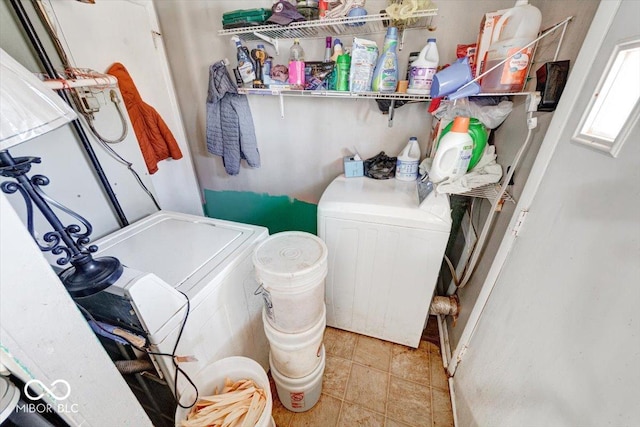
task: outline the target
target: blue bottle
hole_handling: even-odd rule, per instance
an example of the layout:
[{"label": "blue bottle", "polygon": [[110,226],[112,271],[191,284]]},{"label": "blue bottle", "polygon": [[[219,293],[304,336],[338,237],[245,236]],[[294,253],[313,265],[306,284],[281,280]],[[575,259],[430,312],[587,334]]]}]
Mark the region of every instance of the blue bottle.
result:
[{"label": "blue bottle", "polygon": [[398,63],[396,50],[397,46],[397,42],[398,32],[396,27],[389,27],[386,34],[382,54],[379,56],[373,76],[372,89],[375,92],[395,92],[398,80]]}]

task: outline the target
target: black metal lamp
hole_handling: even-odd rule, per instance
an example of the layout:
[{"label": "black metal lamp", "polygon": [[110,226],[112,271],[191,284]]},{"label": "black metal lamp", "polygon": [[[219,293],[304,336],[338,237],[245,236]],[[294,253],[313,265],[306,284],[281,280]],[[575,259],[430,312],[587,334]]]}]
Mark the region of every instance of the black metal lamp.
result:
[{"label": "black metal lamp", "polygon": [[[89,243],[92,226],[86,219],[47,196],[40,187],[49,184],[49,179],[42,175],[27,176],[32,164],[41,162],[39,157],[13,157],[7,149],[53,130],[77,118],[76,114],[62,99],[4,51],[0,48],[0,175],[16,180],[1,182],[0,189],[7,194],[19,192],[25,200],[27,213],[27,228],[42,251],[62,256],[56,260],[58,265],[63,266],[70,263],[71,267],[59,274],[60,278],[72,297],[79,298],[95,294],[113,284],[121,276],[123,268],[119,260],[113,257],[93,258],[91,254],[99,249],[95,245],[85,246]],[[37,238],[34,229],[34,204],[54,230],[44,234],[42,240]],[[65,227],[53,210],[52,206],[78,220],[82,225],[72,224]]]}]

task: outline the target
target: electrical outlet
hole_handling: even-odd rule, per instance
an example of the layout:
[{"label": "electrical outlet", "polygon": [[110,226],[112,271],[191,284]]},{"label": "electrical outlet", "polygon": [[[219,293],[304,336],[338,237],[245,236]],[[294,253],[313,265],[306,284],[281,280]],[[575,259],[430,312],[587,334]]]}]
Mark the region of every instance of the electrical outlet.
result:
[{"label": "electrical outlet", "polygon": [[527,112],[535,112],[538,110],[538,106],[541,100],[541,96],[538,92],[534,92],[536,93],[528,94],[526,98],[527,108]]},{"label": "electrical outlet", "polygon": [[93,93],[89,90],[82,88],[77,88],[76,93],[80,101],[80,106],[84,112],[90,114],[98,112],[100,109],[100,104],[98,100]]}]

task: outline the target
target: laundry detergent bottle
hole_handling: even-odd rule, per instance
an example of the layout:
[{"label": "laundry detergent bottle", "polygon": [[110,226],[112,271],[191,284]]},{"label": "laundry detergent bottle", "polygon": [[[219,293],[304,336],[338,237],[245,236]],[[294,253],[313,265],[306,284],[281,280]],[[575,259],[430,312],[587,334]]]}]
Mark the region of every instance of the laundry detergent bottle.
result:
[{"label": "laundry detergent bottle", "polygon": [[398,80],[398,63],[396,50],[397,44],[398,31],[396,27],[389,27],[386,34],[382,53],[378,59],[373,75],[372,88],[373,92],[395,92]]},{"label": "laundry detergent bottle", "polygon": [[481,91],[487,93],[521,92],[525,85],[528,71],[532,61],[533,45],[525,48],[537,38],[541,24],[541,11],[534,6],[528,4],[528,0],[517,0],[515,6],[504,13],[497,22],[493,34],[492,40],[486,55],[486,59],[483,72],[487,71],[507,58],[506,62],[484,76],[481,81]]},{"label": "laundry detergent bottle", "polygon": [[409,141],[397,158],[395,177],[401,181],[414,181],[417,179],[420,156],[421,155],[419,145],[416,137],[410,137]]},{"label": "laundry detergent bottle", "polygon": [[434,157],[429,175],[432,182],[437,183],[441,182],[447,179],[455,180],[461,177],[467,172],[473,149],[473,141],[468,132],[470,119],[469,117],[459,117],[455,118],[451,130],[440,139],[436,153]]},{"label": "laundry detergent bottle", "polygon": [[436,73],[439,61],[439,55],[435,38],[429,38],[427,43],[421,51],[417,59],[410,64],[409,71],[409,83],[407,93],[416,94],[429,95],[432,85],[433,77]]}]

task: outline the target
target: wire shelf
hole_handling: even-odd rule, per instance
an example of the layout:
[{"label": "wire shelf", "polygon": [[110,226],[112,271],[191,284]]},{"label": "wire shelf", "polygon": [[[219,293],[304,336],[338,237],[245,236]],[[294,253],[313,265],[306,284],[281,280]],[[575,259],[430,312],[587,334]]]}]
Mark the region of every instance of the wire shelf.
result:
[{"label": "wire shelf", "polygon": [[427,28],[431,17],[437,15],[437,9],[426,9],[413,12],[407,19],[399,20],[394,20],[386,13],[366,15],[366,16],[335,18],[298,22],[294,22],[286,26],[274,24],[253,26],[219,30],[218,35],[223,36],[236,35],[244,41],[264,40],[264,36],[276,39],[305,38],[323,38],[328,35],[337,37],[364,34],[369,34],[386,31],[386,27],[390,25],[398,27],[399,30],[419,28]]},{"label": "wire shelf", "polygon": [[350,99],[365,98],[382,99],[416,101],[428,101],[432,98],[428,95],[422,95],[402,93],[361,92],[332,91],[328,90],[302,90],[288,89],[270,88],[266,89],[250,88],[238,88],[238,93],[246,95],[280,96],[319,97]]},{"label": "wire shelf", "polygon": [[[459,195],[487,199],[493,204],[499,196],[501,186],[497,184],[490,184],[475,188],[467,192],[459,194]],[[516,202],[514,198],[506,191],[502,196],[502,200],[506,202],[507,201],[515,204]]]}]

